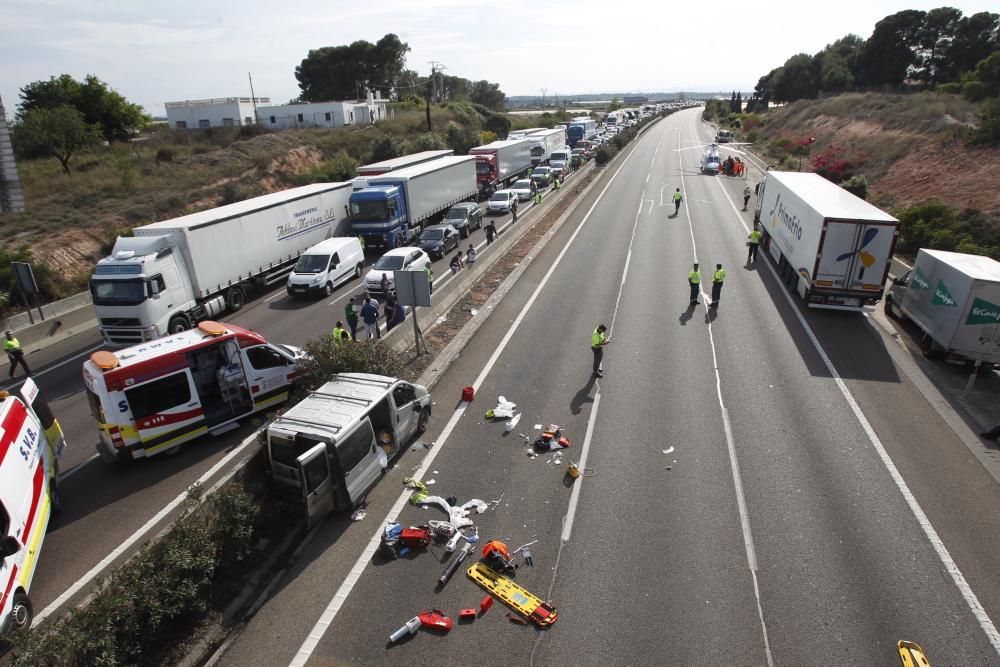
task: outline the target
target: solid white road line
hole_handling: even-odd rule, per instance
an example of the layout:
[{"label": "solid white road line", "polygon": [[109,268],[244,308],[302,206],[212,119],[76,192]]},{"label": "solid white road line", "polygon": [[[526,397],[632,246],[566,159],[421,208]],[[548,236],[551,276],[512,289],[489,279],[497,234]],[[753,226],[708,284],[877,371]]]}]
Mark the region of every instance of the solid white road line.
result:
[{"label": "solid white road line", "polygon": [[[814,347],[893,481],[899,490],[911,512],[935,551],[942,565],[952,579],[967,605],[996,652],[1000,656],[1000,634],[978,599],[911,491],[858,404],[807,322],[789,292],[782,288],[782,293]],[[717,181],[720,189],[729,203],[745,232],[749,235],[749,229],[736,206],[721,183]],[[780,281],[772,264],[765,259],[763,263],[776,281]]]},{"label": "solid white road line", "polygon": [[[113,550],[37,615],[35,617],[31,627],[36,626],[47,617],[57,611],[68,601],[148,533],[184,501],[189,493],[187,489],[176,497],[117,547]],[[257,441],[257,432],[248,437],[201,476],[194,484],[202,485],[210,479],[251,444]]]},{"label": "solid white road line", "polygon": [[[757,561],[750,524],[748,510],[739,467],[735,444],[727,409],[722,393],[721,382],[716,346],[714,339],[712,320],[709,319],[707,326],[713,361],[713,367],[716,378],[716,390],[731,469],[740,522],[748,566],[752,580],[759,622],[761,629],[767,663],[770,667],[774,665],[773,657],[770,649],[768,633],[763,611],[757,575]],[[685,206],[694,257],[694,262],[698,262],[698,254],[689,207]],[[678,152],[678,160],[680,171],[681,185],[685,202],[687,198],[682,161]],[[702,296],[702,304],[708,309],[708,297],[698,288]]]},{"label": "solid white road line", "polygon": [[[390,509],[327,606],[290,663],[290,667],[304,667],[352,591],[378,548],[384,525],[394,521],[412,494],[410,490],[404,490]],[[611,177],[573,233],[515,319],[472,385],[477,390],[491,371],[550,278],[557,268],[610,186],[631,157],[631,152]],[[458,421],[464,414],[468,404],[464,400],[453,413],[434,445],[411,476],[415,480],[421,480],[444,445]],[[582,477],[577,480],[576,486],[581,486]]]}]

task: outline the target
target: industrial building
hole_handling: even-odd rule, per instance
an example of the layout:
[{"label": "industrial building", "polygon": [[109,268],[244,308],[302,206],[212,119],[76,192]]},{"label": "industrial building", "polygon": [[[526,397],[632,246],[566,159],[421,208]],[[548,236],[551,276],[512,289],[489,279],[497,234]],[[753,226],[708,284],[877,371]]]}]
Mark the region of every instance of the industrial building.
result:
[{"label": "industrial building", "polygon": [[228,97],[196,100],[188,100],[165,103],[169,127],[173,129],[206,129],[212,127],[222,127],[251,125],[255,124],[255,105],[270,105],[270,97]]}]

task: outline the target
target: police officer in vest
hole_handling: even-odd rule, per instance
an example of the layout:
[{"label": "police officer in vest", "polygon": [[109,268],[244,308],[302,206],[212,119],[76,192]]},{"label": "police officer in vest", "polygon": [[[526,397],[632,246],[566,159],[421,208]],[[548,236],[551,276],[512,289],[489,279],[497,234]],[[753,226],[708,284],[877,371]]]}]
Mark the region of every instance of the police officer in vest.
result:
[{"label": "police officer in vest", "polygon": [[726,273],[721,264],[716,264],[716,270],[713,275],[712,290],[712,302],[710,307],[717,307],[721,298],[721,291],[726,274]]},{"label": "police officer in vest", "polygon": [[692,270],[688,275],[688,280],[690,288],[690,305],[696,305],[698,302],[698,296],[700,288],[701,276],[699,269],[699,264],[695,263]]},{"label": "police officer in vest", "polygon": [[606,335],[607,328],[604,324],[600,324],[595,330],[592,335],[593,369],[593,375],[599,378],[603,376],[602,361],[603,363],[603,348],[609,344],[610,340]]},{"label": "police officer in vest", "polygon": [[761,233],[759,230],[759,225],[755,223],[754,228],[749,234],[747,243],[748,249],[747,264],[757,261],[756,260],[759,244],[761,237]]},{"label": "police officer in vest", "polygon": [[6,338],[3,342],[3,350],[7,353],[10,363],[10,368],[9,377],[13,379],[16,369],[19,364],[24,368],[26,375],[31,375],[31,371],[24,358],[24,354],[20,343],[11,330],[6,330]]}]

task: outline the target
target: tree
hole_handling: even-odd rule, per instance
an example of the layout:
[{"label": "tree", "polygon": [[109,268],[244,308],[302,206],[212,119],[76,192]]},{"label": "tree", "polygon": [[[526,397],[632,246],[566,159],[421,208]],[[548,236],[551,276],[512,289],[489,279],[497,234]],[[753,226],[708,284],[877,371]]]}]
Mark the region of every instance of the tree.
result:
[{"label": "tree", "polygon": [[819,85],[812,56],[803,53],[795,55],[788,59],[782,67],[775,71],[769,86],[772,98],[777,101],[791,102],[800,99],[814,98],[818,95]]},{"label": "tree", "polygon": [[914,78],[929,84],[941,82],[941,74],[949,72],[949,52],[962,17],[961,10],[949,7],[943,7],[927,11],[918,38],[917,62],[915,66]]},{"label": "tree", "polygon": [[463,125],[452,121],[447,124],[446,139],[448,147],[452,149],[456,154],[461,155],[467,154],[470,149],[478,145],[480,141],[480,132],[474,127],[467,125]]},{"label": "tree", "polygon": [[82,84],[66,74],[57,77],[52,77],[47,81],[37,81],[28,84],[21,89],[22,101],[18,110],[19,115],[38,109],[53,109],[63,106],[73,107],[82,114],[85,123],[98,125],[105,141],[129,141],[133,134],[144,127],[149,119],[140,106],[132,103],[94,75],[88,74]]},{"label": "tree", "polygon": [[371,148],[371,161],[376,162],[391,159],[401,155],[401,151],[394,136],[390,134],[382,133],[373,142]]},{"label": "tree", "polygon": [[613,96],[613,97],[608,107],[607,111],[611,112],[622,108],[623,104],[621,100],[618,96]]},{"label": "tree", "polygon": [[905,82],[911,70],[917,63],[917,49],[920,45],[926,13],[918,10],[904,10],[883,19],[876,24],[873,34],[866,43],[861,59],[863,73],[863,81],[866,85],[899,87]]},{"label": "tree", "polygon": [[509,119],[502,114],[494,114],[488,116],[484,123],[484,130],[494,133],[497,137],[506,137],[510,130],[511,123]]},{"label": "tree", "polygon": [[14,128],[14,143],[19,153],[27,157],[53,156],[58,160],[66,174],[70,174],[69,162],[74,154],[95,144],[100,138],[100,128],[95,124],[86,123],[81,112],[68,105],[62,105],[51,109],[41,108],[22,113]]},{"label": "tree", "polygon": [[741,91],[737,91],[736,94],[734,113],[742,113],[743,103],[742,98]]},{"label": "tree", "polygon": [[325,47],[309,51],[307,56],[296,68],[295,73],[301,92],[301,99],[308,102],[353,99],[360,97],[367,87],[384,88],[394,92],[399,86],[413,83],[403,77],[405,54],[411,49],[394,34],[388,33],[374,44],[364,40],[358,40],[348,45]]},{"label": "tree", "polygon": [[947,69],[942,71],[943,80],[956,81],[963,73],[973,70],[979,62],[985,59],[994,51],[1000,49],[1000,14],[986,12],[980,12],[961,20],[955,31],[954,38],[948,51]]},{"label": "tree", "polygon": [[469,96],[470,101],[484,106],[495,111],[504,111],[506,96],[500,89],[498,84],[489,82],[485,80],[481,80],[474,83]]}]

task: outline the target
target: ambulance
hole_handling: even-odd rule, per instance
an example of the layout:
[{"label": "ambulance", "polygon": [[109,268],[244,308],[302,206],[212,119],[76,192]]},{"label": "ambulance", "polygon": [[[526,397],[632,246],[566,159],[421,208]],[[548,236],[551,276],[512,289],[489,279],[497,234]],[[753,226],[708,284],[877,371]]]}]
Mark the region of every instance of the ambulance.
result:
[{"label": "ambulance", "polygon": [[286,401],[293,384],[301,372],[299,364],[306,354],[296,347],[271,343],[255,332],[235,325],[204,321],[194,329],[113,352],[97,351],[83,364],[83,378],[92,414],[96,420],[100,436],[96,451],[107,461],[136,459],[178,449],[180,445],[205,433],[217,435],[236,428],[240,419]]},{"label": "ambulance", "polygon": [[9,395],[6,391],[0,392],[0,638],[31,627],[33,612],[29,591],[50,516],[59,511],[58,476],[58,460],[65,446],[62,430],[44,401],[39,396],[37,387],[29,377],[21,387],[22,398]]}]

